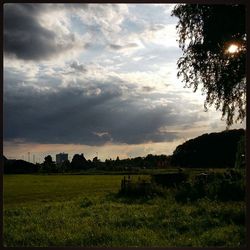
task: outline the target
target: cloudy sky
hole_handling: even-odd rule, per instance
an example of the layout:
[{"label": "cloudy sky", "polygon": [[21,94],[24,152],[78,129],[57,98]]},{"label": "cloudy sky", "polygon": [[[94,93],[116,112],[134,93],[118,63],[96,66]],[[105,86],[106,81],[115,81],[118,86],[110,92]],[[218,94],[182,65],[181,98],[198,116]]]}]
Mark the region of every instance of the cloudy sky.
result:
[{"label": "cloudy sky", "polygon": [[[74,153],[83,153],[87,159],[91,159],[97,155],[103,160],[107,158],[145,156],[150,153],[155,154],[172,154],[175,147],[186,140],[205,133],[224,130],[226,126],[225,121],[221,121],[221,113],[213,108],[204,113],[203,103],[205,96],[198,90],[195,94],[191,89],[183,88],[184,84],[176,77],[177,71],[176,62],[182,54],[178,46],[175,26],[178,20],[170,15],[174,5],[168,4],[12,4],[4,4],[4,155],[10,158],[22,158],[27,160],[27,152],[35,156],[36,161],[42,161],[44,156],[48,154],[54,155],[60,152],[68,152],[71,158]],[[231,128],[238,128],[246,125],[239,124]]]}]

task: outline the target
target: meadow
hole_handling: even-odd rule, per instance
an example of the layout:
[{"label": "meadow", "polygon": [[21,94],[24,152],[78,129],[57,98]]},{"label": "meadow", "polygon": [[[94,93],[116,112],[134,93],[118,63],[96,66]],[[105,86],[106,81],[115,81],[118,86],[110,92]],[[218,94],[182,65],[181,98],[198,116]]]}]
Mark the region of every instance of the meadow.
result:
[{"label": "meadow", "polygon": [[[221,246],[234,247],[246,245],[245,208],[245,201],[230,201],[224,202],[203,198],[196,201],[181,203],[176,201],[173,194],[174,190],[168,189],[160,196],[135,198],[118,196],[122,175],[54,175],[4,175],[4,226],[3,231],[4,245],[9,247],[16,246],[102,246],[107,247],[130,246],[156,246],[169,247],[194,246],[198,247],[215,246]],[[141,178],[149,178],[149,175],[142,175]]]}]

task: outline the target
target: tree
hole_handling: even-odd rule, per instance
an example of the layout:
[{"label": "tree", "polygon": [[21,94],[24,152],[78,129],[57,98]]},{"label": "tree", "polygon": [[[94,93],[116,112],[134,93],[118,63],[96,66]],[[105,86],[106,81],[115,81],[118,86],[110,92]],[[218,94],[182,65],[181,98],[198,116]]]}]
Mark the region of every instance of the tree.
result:
[{"label": "tree", "polygon": [[51,155],[49,155],[44,158],[44,163],[47,164],[52,164],[53,163]]},{"label": "tree", "polygon": [[60,169],[62,172],[66,172],[70,170],[71,169],[71,165],[69,160],[68,159],[64,161],[60,164]]},{"label": "tree", "polygon": [[47,172],[57,172],[57,168],[55,162],[53,162],[51,155],[49,155],[45,157],[44,160],[43,164],[42,165],[42,169]]},{"label": "tree", "polygon": [[144,161],[146,169],[147,168],[155,168],[157,165],[157,157],[151,154],[149,154],[145,157]]},{"label": "tree", "polygon": [[[239,141],[245,134],[245,130],[243,129],[233,130],[226,130],[222,132],[216,133],[204,134],[193,139],[187,141],[180,145],[175,149],[171,158],[171,163],[173,166],[186,167],[195,167],[214,168],[225,168],[229,167],[231,168],[235,166],[235,161],[237,157],[236,152],[241,152],[240,157],[243,153],[244,145],[239,146]],[[239,149],[240,146],[243,149]]]},{"label": "tree", "polygon": [[172,15],[178,17],[177,31],[179,36],[179,45],[183,52],[183,56],[178,59],[178,77],[182,77],[182,79],[185,83],[185,87],[193,87],[195,92],[200,84],[203,84],[202,92],[206,94],[204,106],[206,111],[211,104],[215,104],[216,110],[222,110],[222,118],[226,116],[226,122],[228,127],[238,121],[242,122],[246,115],[246,40],[245,17],[245,6],[241,5],[213,5],[191,4],[178,4],[173,10]]},{"label": "tree", "polygon": [[75,154],[73,157],[71,164],[71,168],[74,169],[87,169],[88,167],[88,162],[85,158],[83,154]]}]

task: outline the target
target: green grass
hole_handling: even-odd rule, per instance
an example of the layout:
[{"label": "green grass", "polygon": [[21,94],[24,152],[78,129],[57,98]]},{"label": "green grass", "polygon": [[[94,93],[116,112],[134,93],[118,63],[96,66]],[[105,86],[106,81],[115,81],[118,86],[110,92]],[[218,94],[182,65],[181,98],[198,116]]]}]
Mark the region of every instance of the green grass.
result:
[{"label": "green grass", "polygon": [[95,197],[102,196],[110,192],[119,192],[121,176],[93,175],[30,175],[4,175],[4,204],[6,207],[18,205],[32,205],[36,203],[40,204],[42,202],[69,201],[69,200],[84,196],[90,196]]},{"label": "green grass", "polygon": [[245,229],[245,202],[220,202],[203,199],[192,203],[180,204],[175,201],[171,191],[166,191],[164,196],[151,198],[126,198],[117,196],[122,176],[116,175],[4,175],[4,246],[103,246],[107,247],[130,246],[196,246],[200,247],[211,246],[222,246],[233,247],[242,246],[246,244]]}]

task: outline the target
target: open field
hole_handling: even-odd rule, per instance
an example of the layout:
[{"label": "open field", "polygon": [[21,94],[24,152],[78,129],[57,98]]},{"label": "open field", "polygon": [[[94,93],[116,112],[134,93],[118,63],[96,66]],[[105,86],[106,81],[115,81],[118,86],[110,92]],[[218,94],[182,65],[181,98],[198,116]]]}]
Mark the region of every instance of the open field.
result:
[{"label": "open field", "polygon": [[229,246],[233,247],[245,245],[245,202],[222,202],[203,199],[190,203],[181,204],[175,201],[172,191],[168,190],[163,196],[157,196],[153,198],[124,198],[117,195],[123,175],[4,175],[4,246],[125,246]]}]

